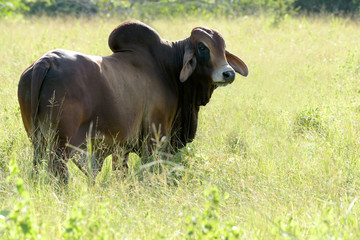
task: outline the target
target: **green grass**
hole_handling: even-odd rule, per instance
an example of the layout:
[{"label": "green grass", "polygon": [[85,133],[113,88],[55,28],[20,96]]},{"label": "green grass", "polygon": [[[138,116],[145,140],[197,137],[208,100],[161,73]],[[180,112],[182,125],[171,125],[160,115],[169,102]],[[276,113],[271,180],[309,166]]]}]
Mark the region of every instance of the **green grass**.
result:
[{"label": "green grass", "polygon": [[4,20],[0,22],[0,239],[186,239],[240,238],[247,239],[360,239],[360,81],[360,26],[348,19],[331,17],[315,18],[287,18],[274,27],[273,19],[265,17],[244,17],[230,20],[219,19],[202,20],[194,19],[157,20],[149,23],[166,39],[177,40],[187,37],[194,26],[203,25],[218,29],[225,38],[228,50],[239,56],[247,63],[250,73],[247,79],[238,76],[233,84],[215,91],[209,104],[200,111],[199,129],[194,142],[187,147],[178,163],[180,167],[164,166],[161,172],[141,171],[140,161],[135,155],[131,156],[132,172],[129,178],[121,180],[110,170],[109,161],[98,178],[95,186],[89,185],[87,179],[73,164],[69,164],[71,180],[67,189],[49,181],[44,172],[36,183],[32,177],[32,148],[23,128],[17,101],[17,84],[22,71],[32,62],[50,49],[63,48],[96,55],[110,54],[107,44],[107,36],[121,20],[111,19],[58,19]]}]

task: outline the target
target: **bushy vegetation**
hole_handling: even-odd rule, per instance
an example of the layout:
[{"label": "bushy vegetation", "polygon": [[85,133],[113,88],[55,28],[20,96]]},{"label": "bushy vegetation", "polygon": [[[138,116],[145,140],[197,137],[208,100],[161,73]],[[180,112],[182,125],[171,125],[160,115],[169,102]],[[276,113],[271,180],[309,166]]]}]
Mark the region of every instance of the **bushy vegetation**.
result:
[{"label": "bushy vegetation", "polygon": [[359,12],[360,2],[357,0],[297,0],[293,3],[295,7],[299,7],[302,10],[310,12],[329,12],[338,14],[343,13],[357,13]]},{"label": "bushy vegetation", "polygon": [[258,13],[266,13],[275,14],[281,16],[287,14],[293,15],[297,12],[330,12],[338,14],[355,14],[359,12],[360,2],[356,0],[333,0],[329,1],[321,0],[312,1],[308,0],[208,0],[197,1],[177,0],[42,0],[38,1],[30,0],[4,0],[0,5],[0,16],[10,16],[15,14],[34,15],[46,15],[50,16],[69,15],[82,16],[87,15],[117,16],[126,15],[137,16],[142,19],[163,16],[171,17],[180,16],[198,16],[207,17],[216,15],[231,17],[243,15],[250,15]]}]

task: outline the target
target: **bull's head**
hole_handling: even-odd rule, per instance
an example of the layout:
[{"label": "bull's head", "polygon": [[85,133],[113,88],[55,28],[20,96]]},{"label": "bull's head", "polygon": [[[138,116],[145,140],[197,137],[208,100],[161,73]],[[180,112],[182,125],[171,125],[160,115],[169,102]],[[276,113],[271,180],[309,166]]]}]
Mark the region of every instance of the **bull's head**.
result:
[{"label": "bull's head", "polygon": [[189,45],[186,47],[183,60],[183,67],[180,74],[180,81],[184,82],[195,72],[200,75],[209,77],[216,86],[224,86],[234,81],[236,72],[244,76],[248,76],[248,69],[245,63],[240,58],[225,50],[225,42],[222,36],[215,30],[204,27],[197,27],[192,30]]}]

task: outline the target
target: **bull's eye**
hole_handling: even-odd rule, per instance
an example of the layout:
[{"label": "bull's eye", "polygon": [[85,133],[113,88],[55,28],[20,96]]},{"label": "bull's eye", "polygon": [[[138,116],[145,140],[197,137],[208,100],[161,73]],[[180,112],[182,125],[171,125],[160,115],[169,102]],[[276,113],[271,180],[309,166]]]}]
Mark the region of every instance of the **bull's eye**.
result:
[{"label": "bull's eye", "polygon": [[208,49],[201,41],[198,45],[198,49],[200,53],[205,53],[209,50]]},{"label": "bull's eye", "polygon": [[210,51],[209,49],[204,43],[200,42],[197,46],[196,56],[199,63],[200,64],[204,65],[208,63],[210,58]]}]

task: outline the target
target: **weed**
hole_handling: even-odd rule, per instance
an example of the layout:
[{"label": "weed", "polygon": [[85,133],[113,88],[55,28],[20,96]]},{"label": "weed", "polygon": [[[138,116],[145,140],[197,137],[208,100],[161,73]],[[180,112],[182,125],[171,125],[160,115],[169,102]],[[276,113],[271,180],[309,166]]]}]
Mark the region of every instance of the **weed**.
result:
[{"label": "weed", "polygon": [[298,113],[294,122],[294,128],[296,133],[299,134],[304,134],[310,132],[314,133],[318,133],[320,135],[326,135],[326,131],[325,122],[323,114],[318,107],[314,109],[307,109],[302,111]]},{"label": "weed", "polygon": [[226,199],[228,195],[221,196],[218,189],[215,186],[209,189],[204,191],[205,198],[207,198],[206,204],[203,212],[199,212],[196,216],[190,217],[188,218],[187,227],[188,230],[187,235],[187,239],[239,239],[241,231],[239,229],[234,223],[229,221],[224,223],[221,219],[219,214],[220,206],[223,202],[223,198]]},{"label": "weed", "polygon": [[245,158],[247,157],[248,147],[249,147],[244,136],[240,135],[238,135],[234,132],[230,134],[229,135],[227,138],[227,146],[229,151],[235,154],[237,154]]},{"label": "weed", "polygon": [[9,165],[10,173],[9,178],[8,176],[7,181],[14,181],[16,186],[17,194],[19,195],[20,199],[15,202],[13,208],[11,209],[2,210],[0,213],[0,234],[3,238],[1,239],[39,239],[40,237],[39,226],[34,218],[33,214],[31,212],[32,204],[29,193],[25,188],[24,180],[18,176],[19,172],[19,168],[17,167],[16,160],[12,158]]}]

